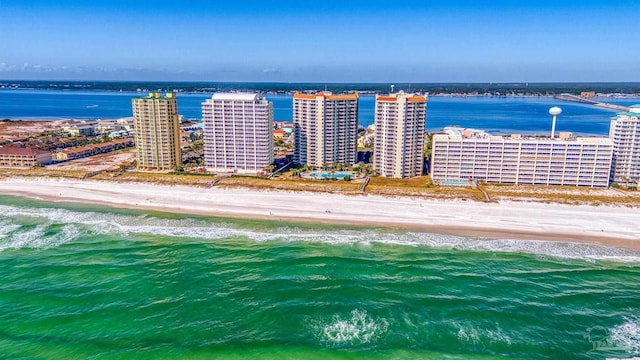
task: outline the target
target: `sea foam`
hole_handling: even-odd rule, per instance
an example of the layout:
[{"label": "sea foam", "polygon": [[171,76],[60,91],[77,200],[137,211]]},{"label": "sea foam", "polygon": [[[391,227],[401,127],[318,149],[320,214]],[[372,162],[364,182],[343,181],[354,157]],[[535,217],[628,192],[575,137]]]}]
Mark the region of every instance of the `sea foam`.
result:
[{"label": "sea foam", "polygon": [[[316,230],[304,229],[288,226],[261,231],[248,229],[241,229],[233,225],[193,218],[169,219],[143,215],[141,216],[111,213],[74,211],[65,209],[43,208],[32,208],[0,205],[0,212],[4,218],[0,220],[0,239],[16,236],[11,242],[15,244],[34,242],[30,237],[41,236],[37,231],[24,234],[17,230],[20,226],[10,219],[20,217],[33,218],[46,224],[54,224],[79,225],[91,233],[119,235],[124,237],[139,234],[157,235],[171,237],[213,240],[235,237],[241,237],[260,242],[269,241],[305,241],[335,244],[365,244],[377,243],[407,246],[423,246],[448,249],[510,253],[524,253],[559,258],[578,259],[594,261],[599,260],[633,263],[640,263],[640,252],[638,251],[589,244],[554,241],[501,239],[493,240],[429,233],[376,230]],[[61,244],[69,241],[50,240],[49,244]],[[67,234],[70,239],[76,238],[75,234]]]},{"label": "sea foam", "polygon": [[457,329],[457,337],[460,341],[476,345],[484,345],[500,343],[508,345],[511,345],[512,341],[511,337],[502,330],[497,324],[495,328],[482,328],[475,326],[470,323],[458,324],[460,323],[453,323],[452,326]]},{"label": "sea foam", "polygon": [[346,316],[334,315],[332,319],[327,322],[317,321],[312,324],[314,332],[319,341],[326,345],[339,347],[346,346],[357,346],[372,343],[387,332],[388,324],[387,320],[383,318],[374,318],[367,313],[367,311],[359,309],[354,309]]},{"label": "sea foam", "polygon": [[76,226],[72,224],[67,224],[60,229],[52,233],[51,235],[47,234],[48,225],[39,225],[33,228],[24,230],[19,226],[7,236],[0,240],[0,251],[7,249],[32,248],[41,249],[56,247],[66,243],[71,242],[80,237],[81,233],[80,229]]},{"label": "sea foam", "polygon": [[636,356],[640,355],[640,315],[626,316],[623,323],[611,329],[610,334],[610,340],[616,345],[626,350],[631,355]]}]

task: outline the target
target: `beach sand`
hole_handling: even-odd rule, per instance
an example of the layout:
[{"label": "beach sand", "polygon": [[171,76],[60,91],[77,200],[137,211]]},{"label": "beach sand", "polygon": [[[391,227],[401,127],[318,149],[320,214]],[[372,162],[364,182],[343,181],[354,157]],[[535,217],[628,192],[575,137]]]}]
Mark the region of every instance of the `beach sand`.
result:
[{"label": "beach sand", "polygon": [[640,249],[640,209],[620,206],[598,206],[555,204],[509,201],[503,200],[497,203],[456,200],[439,200],[414,197],[387,197],[372,195],[345,195],[307,192],[261,191],[246,189],[209,188],[135,183],[120,183],[42,178],[15,178],[0,180],[0,194],[22,196],[46,200],[98,204],[121,208],[132,208],[189,214],[279,220],[291,220],[384,227],[395,227],[421,231],[485,238],[555,240],[593,243],[610,246]]}]

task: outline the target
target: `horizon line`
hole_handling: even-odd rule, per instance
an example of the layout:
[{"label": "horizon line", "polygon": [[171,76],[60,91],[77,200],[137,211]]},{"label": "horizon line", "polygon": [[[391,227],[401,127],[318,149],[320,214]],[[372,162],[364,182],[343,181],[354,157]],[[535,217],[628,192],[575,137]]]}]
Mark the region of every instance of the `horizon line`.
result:
[{"label": "horizon line", "polygon": [[336,84],[375,85],[398,84],[406,85],[445,84],[466,84],[501,85],[517,85],[524,84],[528,85],[535,84],[636,84],[640,85],[640,81],[467,81],[451,81],[425,82],[421,81],[415,82],[399,81],[395,82],[391,81],[359,82],[341,82],[331,81],[327,82],[319,81],[229,81],[207,80],[115,80],[93,79],[84,80],[62,79],[0,79],[0,82],[75,82],[86,83],[93,82],[116,83],[220,83],[224,84],[247,83],[270,84]]}]

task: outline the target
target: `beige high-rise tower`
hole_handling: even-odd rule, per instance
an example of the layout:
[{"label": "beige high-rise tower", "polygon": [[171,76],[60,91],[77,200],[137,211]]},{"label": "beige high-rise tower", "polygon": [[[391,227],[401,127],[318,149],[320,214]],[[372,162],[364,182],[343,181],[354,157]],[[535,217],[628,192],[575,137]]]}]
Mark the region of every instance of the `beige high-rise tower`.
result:
[{"label": "beige high-rise tower", "polygon": [[401,91],[387,96],[377,96],[375,106],[375,131],[374,154],[374,169],[379,170],[381,175],[386,177],[403,178],[418,176],[422,174],[424,154],[423,156],[427,97],[405,93]]},{"label": "beige high-rise tower", "polygon": [[132,105],[134,122],[137,170],[172,170],[181,165],[181,157],[179,127],[179,121],[176,94],[170,93],[162,94],[158,92],[152,92],[147,97],[132,99]]},{"label": "beige high-rise tower", "polygon": [[294,152],[294,162],[299,164],[320,167],[324,164],[340,163],[349,166],[353,165],[356,161],[357,149],[358,94],[333,95],[329,92],[321,92],[316,94],[305,94],[295,93],[293,99],[293,115],[295,147]]}]

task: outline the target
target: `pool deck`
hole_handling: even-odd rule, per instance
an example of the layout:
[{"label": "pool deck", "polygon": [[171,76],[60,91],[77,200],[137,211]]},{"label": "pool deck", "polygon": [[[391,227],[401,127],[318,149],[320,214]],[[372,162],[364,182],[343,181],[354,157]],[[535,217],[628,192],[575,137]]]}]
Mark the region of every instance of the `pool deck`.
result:
[{"label": "pool deck", "polygon": [[338,171],[334,172],[326,171],[312,171],[301,174],[301,177],[305,179],[320,180],[333,180],[331,179],[344,180],[344,176],[350,176],[352,181],[353,180],[365,178],[363,174],[359,174],[355,172],[349,171]]}]

